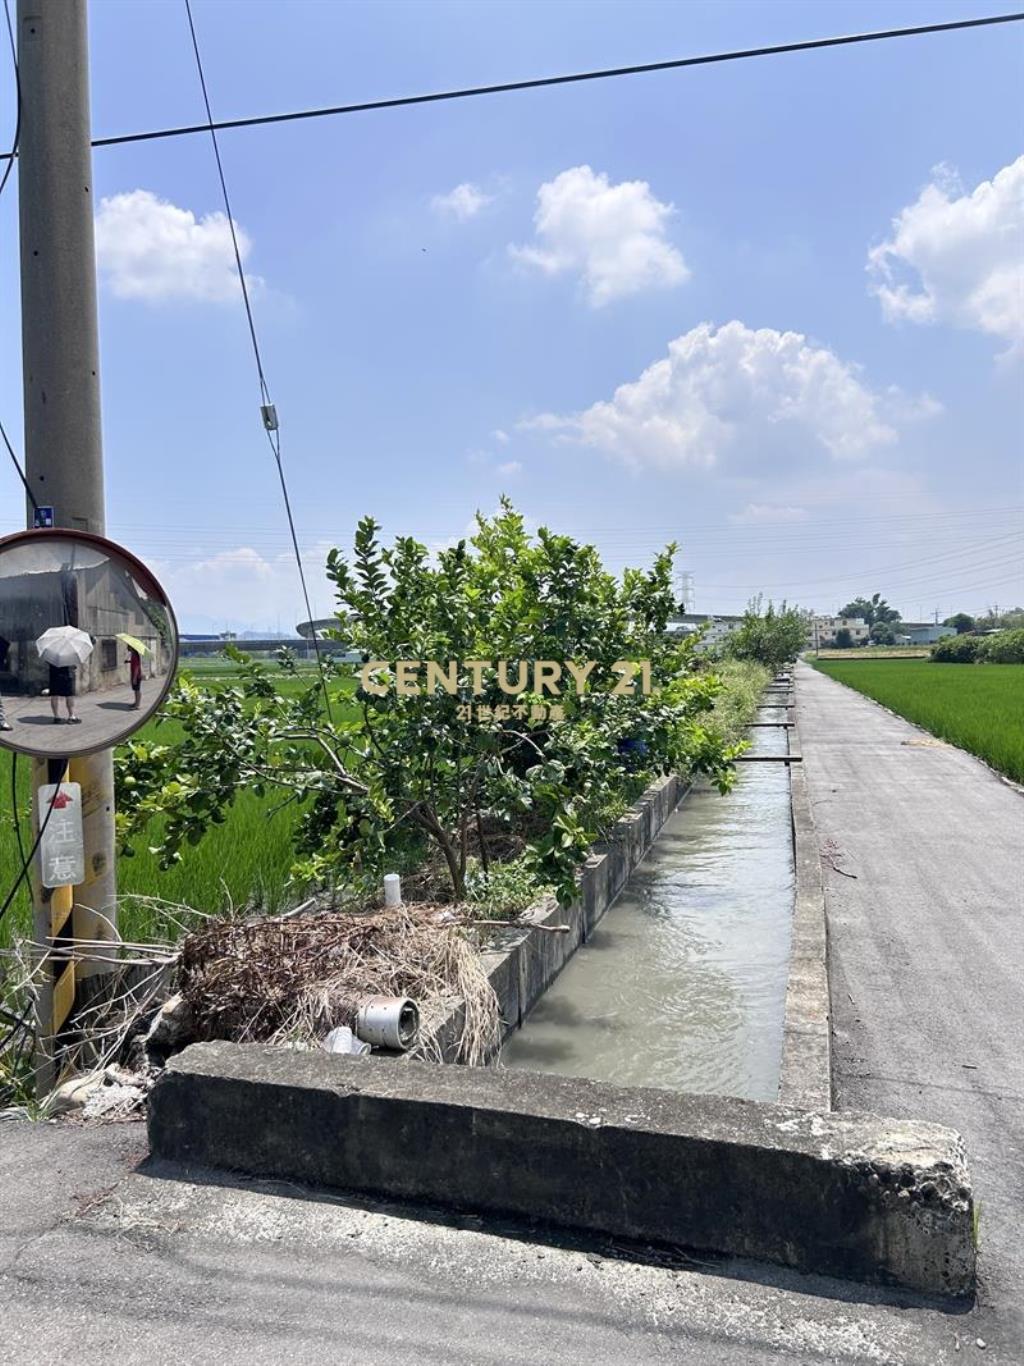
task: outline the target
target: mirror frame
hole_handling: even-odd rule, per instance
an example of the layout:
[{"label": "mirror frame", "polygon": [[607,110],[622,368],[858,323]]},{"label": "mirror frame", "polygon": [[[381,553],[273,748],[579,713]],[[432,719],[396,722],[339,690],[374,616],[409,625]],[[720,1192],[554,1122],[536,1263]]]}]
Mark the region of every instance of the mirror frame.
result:
[{"label": "mirror frame", "polygon": [[90,546],[110,557],[123,561],[150,597],[158,599],[165,608],[173,629],[173,646],[171,660],[161,688],[153,705],[108,739],[99,744],[69,745],[58,754],[51,750],[40,750],[11,740],[12,732],[0,732],[0,747],[10,752],[36,758],[75,758],[104,751],[123,743],[151,719],[163,703],[176,677],[179,660],[179,628],[171,602],[153,572],[135,555],[116,542],[98,534],[67,527],[53,527],[27,530],[0,537],[0,556],[17,545],[74,542]]}]

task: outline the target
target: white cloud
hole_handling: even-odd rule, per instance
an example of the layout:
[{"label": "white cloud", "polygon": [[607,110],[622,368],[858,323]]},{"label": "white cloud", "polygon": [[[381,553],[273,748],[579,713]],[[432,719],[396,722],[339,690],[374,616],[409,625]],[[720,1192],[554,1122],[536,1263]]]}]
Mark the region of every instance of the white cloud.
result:
[{"label": "white cloud", "polygon": [[491,434],[493,439],[499,444],[504,445],[508,443],[510,439],[508,433],[501,429],[495,429]]},{"label": "white cloud", "polygon": [[682,284],[690,274],[681,254],[666,238],[666,227],[674,208],[656,199],[645,181],[626,181],[612,186],[606,173],[597,174],[586,164],[566,170],[539,188],[534,219],[536,238],[533,244],[508,248],[514,260],[551,276],[571,271],[579,275],[591,306],[600,307],[616,299],[650,289]]},{"label": "white cloud", "polygon": [[513,460],[496,465],[496,469],[499,474],[508,477],[513,477],[519,475],[523,469],[522,462]]},{"label": "white cloud", "polygon": [[806,521],[809,513],[803,506],[748,503],[740,512],[731,515],[730,521],[736,524],[749,525],[769,525],[794,523]]},{"label": "white cloud", "polygon": [[926,323],[944,323],[988,333],[1018,346],[1024,341],[1024,155],[967,194],[948,167],[937,168],[932,182],[894,219],[892,237],[869,251],[868,268],[872,286],[887,319]]},{"label": "white cloud", "polygon": [[[143,189],[103,198],[96,219],[96,245],[99,270],[117,297],[159,302],[182,298],[211,302],[235,301],[240,293],[228,219],[222,212],[214,212],[201,218]],[[239,250],[243,263],[251,250],[250,238],[236,222]],[[262,283],[253,277],[247,277],[250,284]]]},{"label": "white cloud", "polygon": [[486,194],[477,186],[468,182],[463,182],[446,194],[434,195],[430,203],[436,213],[463,222],[470,220],[493,201],[494,196]]},{"label": "white cloud", "polygon": [[621,385],[610,400],[600,401],[580,413],[566,416],[544,413],[521,424],[604,452],[636,468],[651,466],[669,469],[714,467],[729,455],[766,464],[769,450],[781,460],[786,449],[822,448],[835,459],[855,458],[896,441],[899,390],[876,394],[861,381],[858,368],[794,332],[749,328],[737,320],[716,328],[705,322],[669,343],[668,356],[650,365],[636,381]]},{"label": "white cloud", "polygon": [[[149,562],[169,595],[181,629],[274,630],[279,622],[281,630],[289,634],[306,615],[295,560],[291,552],[266,556],[250,546],[241,546],[204,554],[200,551],[193,562],[163,565],[156,555]],[[326,580],[325,565],[329,542],[323,542],[303,549],[303,565],[315,616],[329,615],[334,607],[333,589]]]}]

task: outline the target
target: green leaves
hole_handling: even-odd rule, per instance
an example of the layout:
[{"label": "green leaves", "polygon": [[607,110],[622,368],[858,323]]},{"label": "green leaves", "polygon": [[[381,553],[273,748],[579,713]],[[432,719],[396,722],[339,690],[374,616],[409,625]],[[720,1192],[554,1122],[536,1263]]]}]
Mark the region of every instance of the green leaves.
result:
[{"label": "green leaves", "polygon": [[783,601],[777,609],[770,600],[765,610],[762,597],[758,596],[749,602],[741,627],[729,637],[724,651],[729,657],[758,662],[774,673],[790,660],[795,659],[806,643],[807,623],[805,614]]},{"label": "green leaves", "polygon": [[[431,846],[446,868],[453,898],[463,899],[473,857],[488,861],[487,838],[519,851],[524,878],[554,887],[563,901],[575,895],[577,872],[598,830],[654,776],[674,770],[707,772],[723,787],[733,779],[726,740],[701,721],[715,704],[718,680],[695,671],[693,645],[665,635],[674,604],[671,546],[646,570],[629,570],[619,579],[604,569],[595,548],[542,527],[534,537],[506,498],[495,517],[478,516],[474,536],[432,556],[424,545],[405,535],[383,548],[378,524],[368,516],[357,526],[351,558],[331,549],[325,570],[335,589],[340,638],[367,660],[456,662],[456,694],[358,690],[327,720],[318,683],[281,693],[274,679],[295,674],[295,659],[281,650],[275,675],[232,645],[226,651],[240,668],[237,685],[207,690],[185,675],[163,712],[181,725],[183,739],[165,746],[129,745],[118,765],[119,830],[126,845],[161,816],[159,853],[166,867],[228,815],[239,790],[279,790],[285,800],[303,804],[293,874],[297,879],[353,886],[392,867],[413,865]],[[581,692],[566,670],[560,698],[504,695],[490,670],[476,698],[468,660],[534,664],[541,660],[594,665]],[[617,661],[649,662],[652,692],[614,696]],[[532,703],[563,705],[563,720],[530,720]],[[528,705],[526,716],[478,711],[512,702]]]}]

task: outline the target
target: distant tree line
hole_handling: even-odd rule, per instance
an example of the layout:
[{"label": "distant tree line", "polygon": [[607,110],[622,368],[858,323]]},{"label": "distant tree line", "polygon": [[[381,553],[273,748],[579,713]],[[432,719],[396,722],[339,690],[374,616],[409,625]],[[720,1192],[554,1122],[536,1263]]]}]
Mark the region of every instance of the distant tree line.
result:
[{"label": "distant tree line", "polygon": [[932,646],[931,658],[934,663],[954,663],[1024,664],[1024,629],[1000,629],[994,634],[978,634],[964,633],[948,637]]}]

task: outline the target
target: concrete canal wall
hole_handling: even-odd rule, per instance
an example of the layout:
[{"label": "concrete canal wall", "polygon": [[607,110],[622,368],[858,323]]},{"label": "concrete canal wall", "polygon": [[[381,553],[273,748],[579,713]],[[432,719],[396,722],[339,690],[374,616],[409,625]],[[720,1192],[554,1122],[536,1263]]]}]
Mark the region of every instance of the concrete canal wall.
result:
[{"label": "concrete canal wall", "polygon": [[[569,907],[559,907],[553,896],[544,898],[521,915],[522,928],[495,931],[491,945],[483,952],[484,965],[498,998],[504,1037],[519,1027],[533,1007],[623,889],[632,872],[646,855],[658,834],[688,789],[688,784],[674,775],[653,782],[628,812],[616,822],[607,841],[596,846],[582,869],[579,896]],[[444,1061],[454,1061],[462,1028],[461,1010],[457,1010],[439,1027],[437,1041]],[[568,926],[564,932],[543,929],[538,926]]]},{"label": "concrete canal wall", "polygon": [[[783,1047],[778,1098],[780,1103],[820,1111],[832,1109],[831,1008],[827,963],[827,924],[819,840],[816,834],[803,764],[790,765],[792,826],[794,859],[794,896],[792,944],[784,1017]],[[797,741],[794,752],[799,752],[799,731],[794,727],[788,734]]]},{"label": "concrete canal wall", "polygon": [[[578,899],[569,908],[561,908],[549,897],[523,914],[524,927],[497,933],[491,947],[484,952],[485,965],[498,999],[506,1037],[522,1025],[529,1013],[617,897],[688,790],[688,784],[674,777],[657,780],[617,823],[608,842],[598,847],[583,869]],[[789,764],[794,877],[792,944],[784,1010],[783,1043],[778,1102],[823,1113],[832,1107],[830,999],[826,960],[827,934],[819,849],[802,764]],[[785,677],[770,684],[763,696],[764,708],[786,708],[790,752],[799,755],[799,736],[794,722],[792,681]],[[458,1010],[439,1028],[438,1041],[445,1061],[454,1061],[463,1020]],[[530,927],[567,925],[565,933]]]}]

